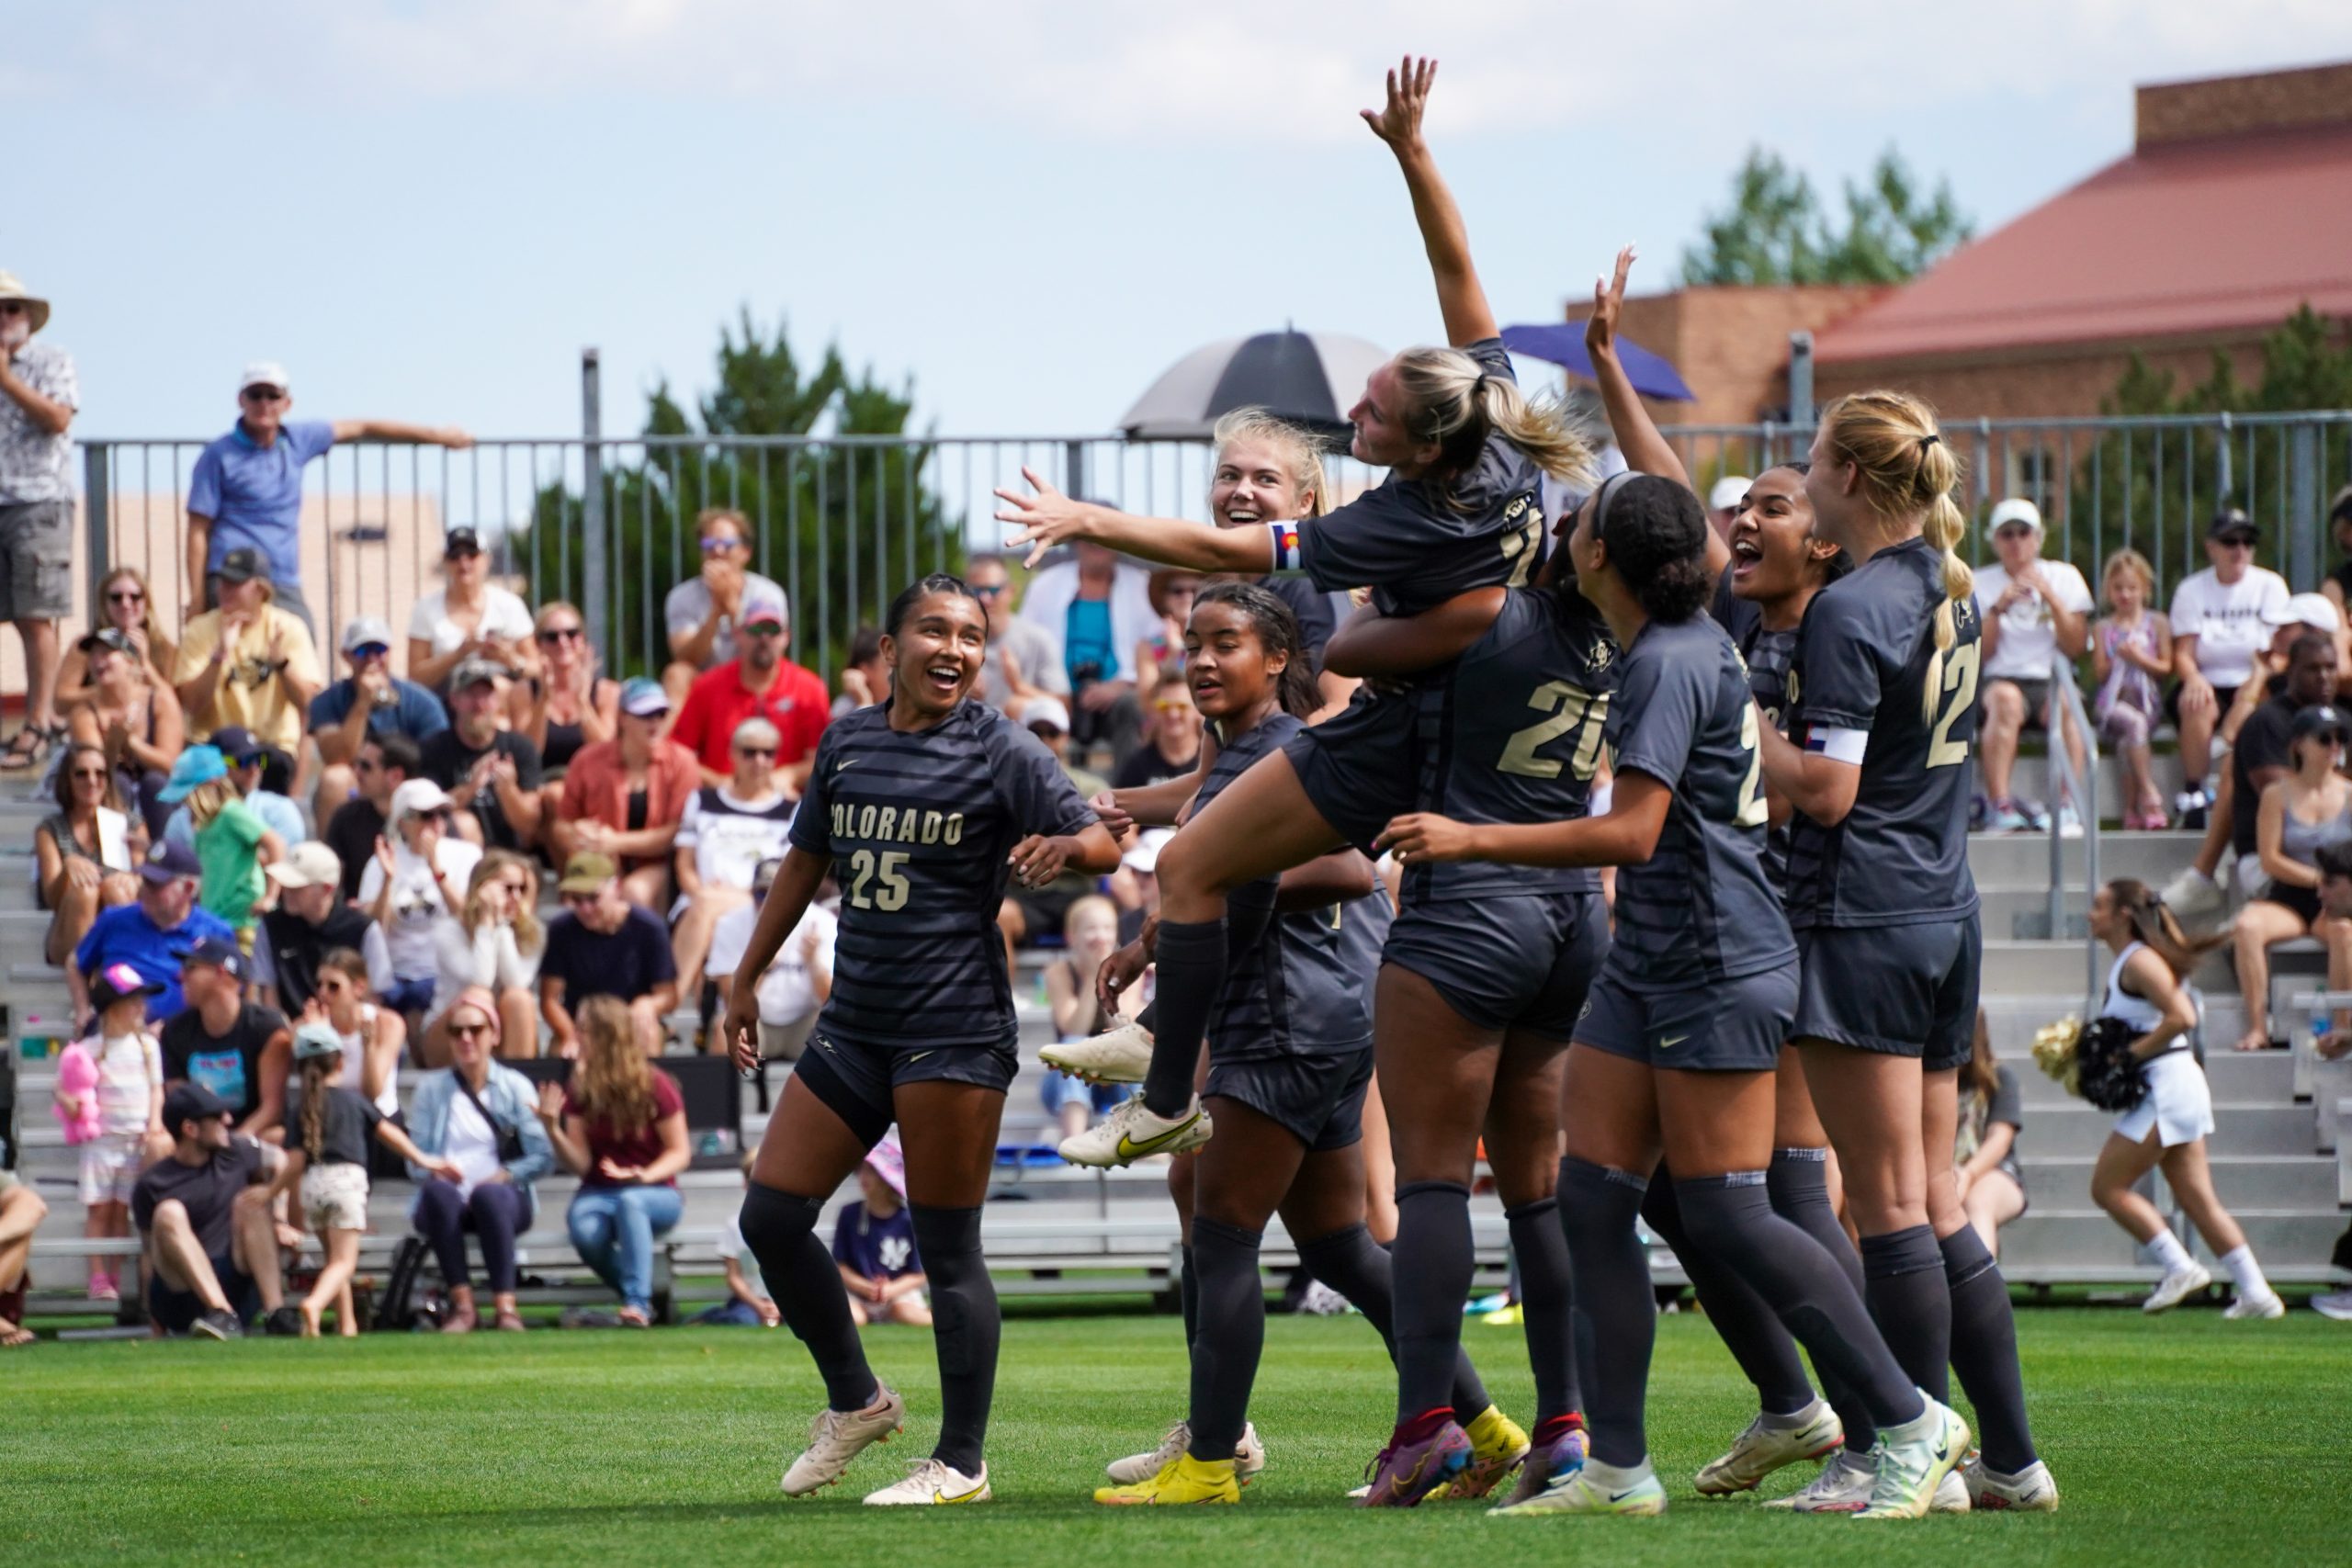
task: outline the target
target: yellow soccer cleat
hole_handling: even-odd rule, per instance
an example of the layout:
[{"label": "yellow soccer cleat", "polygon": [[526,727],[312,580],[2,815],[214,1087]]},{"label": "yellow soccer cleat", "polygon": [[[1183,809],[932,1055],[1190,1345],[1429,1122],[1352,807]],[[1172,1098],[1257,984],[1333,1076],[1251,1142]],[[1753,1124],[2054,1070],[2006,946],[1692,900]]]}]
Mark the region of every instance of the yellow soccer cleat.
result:
[{"label": "yellow soccer cleat", "polygon": [[1181,1453],[1153,1476],[1133,1483],[1098,1488],[1092,1493],[1095,1503],[1107,1506],[1149,1506],[1201,1504],[1238,1504],[1240,1492],[1234,1461],[1201,1461]]},{"label": "yellow soccer cleat", "polygon": [[1520,1467],[1531,1450],[1530,1436],[1491,1404],[1464,1427],[1473,1445],[1472,1458],[1459,1475],[1431,1495],[1430,1501],[1475,1500],[1485,1496]]}]

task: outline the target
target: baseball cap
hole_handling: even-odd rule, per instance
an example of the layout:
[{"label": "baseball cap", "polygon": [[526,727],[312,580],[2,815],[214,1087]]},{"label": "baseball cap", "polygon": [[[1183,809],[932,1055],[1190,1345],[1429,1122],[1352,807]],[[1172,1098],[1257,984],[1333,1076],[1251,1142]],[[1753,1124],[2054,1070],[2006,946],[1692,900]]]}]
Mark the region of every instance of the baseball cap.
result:
[{"label": "baseball cap", "polygon": [[102,649],[124,655],[136,655],[136,647],[126,632],[117,627],[106,626],[84,635],[75,644],[76,649],[85,655]]},{"label": "baseball cap", "polygon": [[482,549],[478,530],[470,526],[459,526],[447,530],[445,535],[444,559],[463,556],[481,554]]},{"label": "baseball cap", "polygon": [[769,857],[760,862],[755,872],[753,886],[754,893],[763,897],[772,886],[779,874],[784,862],[781,857]]},{"label": "baseball cap", "polygon": [[1147,829],[1141,833],[1136,845],[1125,852],[1122,858],[1122,863],[1133,871],[1148,874],[1155,873],[1158,854],[1174,834],[1173,829],[1157,828]]},{"label": "baseball cap", "polygon": [[2266,625],[2280,627],[2299,625],[2331,633],[2343,629],[2343,618],[2335,605],[2324,595],[2316,592],[2303,592],[2290,595],[2282,602],[2263,611],[2260,616]]},{"label": "baseball cap", "polygon": [[294,1031],[292,1055],[297,1062],[332,1055],[340,1055],[345,1048],[343,1040],[332,1025],[322,1021],[302,1023]]},{"label": "baseball cap", "polygon": [[1749,478],[1739,476],[1726,476],[1716,480],[1710,490],[1708,500],[1708,510],[1717,511],[1736,507],[1748,492],[1752,483]]},{"label": "baseball cap", "polygon": [[153,842],[141,867],[141,876],[150,883],[162,884],[184,878],[199,878],[202,874],[201,864],[192,848],[166,837],[158,839]]},{"label": "baseball cap", "polygon": [[2209,525],[2209,538],[2234,537],[2258,539],[2260,530],[2245,512],[2236,507],[2225,507],[2215,515]]},{"label": "baseball cap", "polygon": [[169,778],[157,795],[164,803],[176,803],[202,785],[226,776],[229,770],[227,761],[220,749],[211,744],[199,744],[187,747],[175,761]]},{"label": "baseball cap", "polygon": [[594,893],[618,874],[618,868],[612,857],[599,852],[583,851],[573,854],[566,863],[558,887],[561,894]]},{"label": "baseball cap", "polygon": [[342,879],[342,864],[335,852],[319,840],[307,840],[292,847],[285,859],[272,863],[266,869],[267,877],[283,888],[295,889],[323,886],[339,886]]},{"label": "baseball cap", "polygon": [[198,1083],[185,1082],[168,1091],[164,1101],[162,1120],[166,1132],[176,1140],[185,1122],[205,1121],[232,1113],[236,1108],[212,1090]]},{"label": "baseball cap", "polygon": [[159,994],[166,988],[162,983],[148,980],[128,963],[115,962],[103,966],[90,980],[88,988],[93,1002],[100,1009],[123,999]]},{"label": "baseball cap", "polygon": [[650,718],[666,715],[670,710],[669,695],[659,682],[644,677],[635,677],[624,682],[619,694],[620,711],[632,716]]},{"label": "baseball cap", "polygon": [[2005,526],[2023,523],[2039,537],[2046,532],[2042,515],[2038,506],[2030,500],[2013,497],[2003,500],[1995,506],[1987,521],[1986,529],[1989,534],[1998,534]]},{"label": "baseball cap", "polygon": [[451,678],[450,689],[454,692],[485,682],[492,683],[501,679],[510,677],[511,671],[501,662],[477,655],[470,656],[459,662]]},{"label": "baseball cap", "polygon": [[209,936],[198,942],[182,959],[183,971],[189,964],[207,964],[218,968],[240,984],[248,977],[249,970],[247,960],[233,942]]},{"label": "baseball cap", "polygon": [[390,803],[389,820],[395,825],[407,817],[430,815],[449,808],[454,803],[445,790],[431,779],[407,779],[394,790]]},{"label": "baseball cap", "polygon": [[239,392],[254,386],[268,386],[282,391],[288,389],[289,384],[287,371],[280,363],[268,361],[248,362],[244,367],[237,387]]},{"label": "baseball cap", "polygon": [[270,581],[270,571],[266,558],[252,547],[239,547],[225,552],[214,573],[226,582],[240,583],[255,580]]},{"label": "baseball cap", "polygon": [[246,728],[232,725],[220,727],[213,731],[209,742],[231,766],[243,766],[267,750]]},{"label": "baseball cap", "polygon": [[746,590],[738,623],[741,627],[761,624],[786,625],[788,618],[788,610],[784,595],[761,586],[753,586]]},{"label": "baseball cap", "polygon": [[903,1201],[906,1196],[906,1185],[903,1153],[897,1130],[893,1127],[868,1151],[865,1161]]},{"label": "baseball cap", "polygon": [[366,646],[379,645],[389,649],[392,641],[390,630],[387,623],[379,617],[363,615],[353,618],[345,626],[340,643],[341,650],[347,654]]},{"label": "baseball cap", "polygon": [[1070,716],[1068,707],[1057,698],[1048,695],[1043,695],[1030,699],[1023,706],[1020,722],[1023,727],[1034,729],[1042,725],[1049,727],[1058,733],[1068,733],[1070,727]]}]

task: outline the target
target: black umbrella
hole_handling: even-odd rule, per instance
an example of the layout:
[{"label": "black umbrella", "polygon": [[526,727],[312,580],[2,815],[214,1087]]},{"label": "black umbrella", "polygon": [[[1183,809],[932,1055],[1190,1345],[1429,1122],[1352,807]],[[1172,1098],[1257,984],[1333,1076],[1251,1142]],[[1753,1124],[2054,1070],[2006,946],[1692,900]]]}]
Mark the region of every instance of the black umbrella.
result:
[{"label": "black umbrella", "polygon": [[1193,352],[1160,376],[1120,419],[1120,429],[1131,438],[1149,440],[1205,440],[1218,417],[1237,408],[1256,405],[1331,437],[1349,432],[1346,411],[1356,403],[1370,372],[1388,358],[1387,352],[1364,340],[1340,334],[1286,330],[1215,342]]}]

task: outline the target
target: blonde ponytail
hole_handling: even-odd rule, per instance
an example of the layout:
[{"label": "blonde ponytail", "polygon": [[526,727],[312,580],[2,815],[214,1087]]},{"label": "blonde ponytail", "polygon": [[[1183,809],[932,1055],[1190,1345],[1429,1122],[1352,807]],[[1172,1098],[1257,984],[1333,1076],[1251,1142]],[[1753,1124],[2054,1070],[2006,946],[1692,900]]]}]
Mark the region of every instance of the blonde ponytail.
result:
[{"label": "blonde ponytail", "polygon": [[1832,451],[1856,468],[1862,501],[1876,516],[1898,525],[1918,517],[1922,538],[1939,551],[1945,600],[1936,610],[1932,626],[1938,659],[1927,684],[1930,703],[1940,687],[1940,655],[1953,646],[1957,637],[1954,606],[1973,596],[1973,572],[1956,552],[1968,524],[1954,497],[1962,479],[1962,464],[1940,434],[1934,407],[1916,396],[1890,390],[1874,390],[1837,399],[1821,412],[1824,434]]},{"label": "blonde ponytail", "polygon": [[[1393,362],[1396,383],[1405,404],[1401,421],[1416,440],[1434,443],[1440,447],[1439,472],[1447,477],[1468,470],[1489,435],[1499,435],[1546,474],[1571,486],[1589,486],[1597,467],[1595,448],[1571,420],[1564,404],[1551,396],[1530,400],[1509,376],[1488,373],[1468,354],[1456,348],[1416,348],[1400,353]],[[1433,488],[1445,489],[1442,479]]]}]

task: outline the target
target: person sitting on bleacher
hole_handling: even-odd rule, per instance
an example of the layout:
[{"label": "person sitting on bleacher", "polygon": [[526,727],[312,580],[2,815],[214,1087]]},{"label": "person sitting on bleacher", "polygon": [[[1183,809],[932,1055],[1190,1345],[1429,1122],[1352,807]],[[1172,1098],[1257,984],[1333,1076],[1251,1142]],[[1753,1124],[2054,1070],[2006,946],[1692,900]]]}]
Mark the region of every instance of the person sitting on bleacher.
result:
[{"label": "person sitting on bleacher", "polygon": [[63,964],[104,908],[128,905],[137,897],[138,882],[132,871],[144,827],[136,832],[103,750],[75,744],[57,770],[52,796],[60,808],[35,827],[35,892],[40,907],[52,913],[43,953],[51,964]]},{"label": "person sitting on bleacher", "polygon": [[610,857],[622,866],[625,897],[648,909],[665,909],[670,903],[671,859],[680,821],[702,784],[702,773],[691,750],[662,737],[670,710],[668,698],[658,682],[639,677],[622,686],[616,737],[582,747],[569,766],[554,819],[547,825],[545,840],[558,864],[591,851]]},{"label": "person sitting on bleacher", "polygon": [[[827,883],[778,949],[777,955],[759,981],[759,1037],[763,1061],[796,1062],[813,1029],[820,1010],[831,997],[838,922],[838,891]],[[760,908],[782,865],[781,856],[762,862],[755,874],[752,901],[720,919],[714,928],[706,968],[718,986],[721,1014],[731,998],[734,972],[752,940]],[[764,1109],[766,1089],[764,1077],[759,1084]]]},{"label": "person sitting on bleacher", "polygon": [[780,733],[769,720],[755,716],[738,726],[732,739],[733,774],[726,784],[703,787],[689,797],[676,831],[674,856],[678,902],[673,910],[673,953],[682,998],[697,1001],[713,931],[723,915],[750,906],[756,873],[763,862],[784,856],[795,803],[774,780]]},{"label": "person sitting on bleacher", "polygon": [[517,1310],[516,1237],[529,1230],[536,1214],[534,1183],[554,1167],[553,1148],[534,1112],[537,1094],[528,1077],[493,1060],[501,1038],[496,1001],[484,990],[462,995],[444,1018],[453,1066],[424,1074],[412,1093],[409,1136],[422,1153],[456,1163],[462,1175],[454,1182],[417,1167],[409,1171],[418,1187],[411,1224],[435,1252],[449,1296],[442,1333],[469,1333],[479,1322],[464,1238],[469,1231],[479,1238],[499,1330],[520,1331],[524,1325]]},{"label": "person sitting on bleacher", "polygon": [[196,1083],[221,1099],[236,1113],[240,1134],[262,1138],[279,1125],[292,1069],[291,1032],[285,1017],[276,1010],[244,999],[250,966],[233,942],[209,938],[195,945],[182,963],[180,984],[188,1006],[163,1025],[160,1037],[165,1084]]},{"label": "person sitting on bleacher", "polygon": [[195,1334],[218,1339],[241,1337],[255,1306],[271,1313],[283,1304],[278,1237],[267,1190],[284,1157],[281,1150],[230,1129],[236,1108],[197,1083],[174,1088],[165,1097],[163,1123],[175,1141],[173,1152],[141,1174],[131,1194],[131,1214],[144,1243],[150,1322],[158,1336]]},{"label": "person sitting on bleacher", "polygon": [[861,1325],[884,1321],[915,1326],[931,1326],[933,1315],[922,1291],[926,1281],[905,1196],[904,1156],[895,1128],[872,1148],[857,1171],[862,1201],[843,1207],[838,1215],[831,1250],[847,1293],[852,1319]]},{"label": "person sitting on bleacher", "polygon": [[200,942],[212,938],[233,944],[234,933],[227,923],[196,906],[201,867],[192,850],[160,840],[151,845],[140,869],[141,887],[136,902],[103,910],[74,950],[66,976],[77,1021],[89,1016],[88,977],[112,963],[128,963],[146,980],[160,984],[164,988],[147,1000],[149,1021],[162,1024],[178,1014],[187,1005],[179,982],[182,960]]},{"label": "person sitting on bleacher", "polygon": [[626,899],[616,862],[602,853],[582,852],[570,857],[558,887],[567,908],[549,924],[537,985],[542,1016],[552,1035],[553,1054],[569,1058],[580,1055],[580,1032],[575,1021],[584,1002],[605,995],[623,1002],[634,1022],[639,1045],[649,1057],[662,1054],[664,1017],[677,1003],[676,972],[668,932],[659,918]]},{"label": "person sitting on bleacher", "polygon": [[10,1169],[0,1167],[0,1349],[15,1348],[32,1344],[37,1337],[22,1326],[23,1290],[32,1235],[48,1213],[47,1204]]},{"label": "person sitting on bleacher", "polygon": [[286,860],[270,864],[266,874],[277,891],[277,906],[263,915],[253,957],[253,976],[261,1001],[290,1016],[300,1014],[318,990],[320,969],[326,955],[338,949],[354,949],[366,959],[369,987],[381,992],[393,983],[392,964],[384,931],[367,914],[337,897],[342,877],[341,863],[326,844],[314,840],[294,846]]},{"label": "person sitting on bleacher", "polygon": [[2346,720],[2335,707],[2323,703],[2297,710],[2290,722],[2284,774],[2263,787],[2256,811],[2256,856],[2267,881],[2241,910],[2233,931],[2236,966],[2248,1026],[2236,1049],[2261,1050],[2272,1045],[2268,1015],[2268,948],[2309,935],[2319,937],[2329,949],[2332,965],[2340,970],[2352,964],[2352,923],[2326,917],[2321,906],[2316,854],[2323,847],[2352,840],[2352,783],[2341,775],[2347,737]]}]

